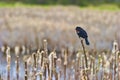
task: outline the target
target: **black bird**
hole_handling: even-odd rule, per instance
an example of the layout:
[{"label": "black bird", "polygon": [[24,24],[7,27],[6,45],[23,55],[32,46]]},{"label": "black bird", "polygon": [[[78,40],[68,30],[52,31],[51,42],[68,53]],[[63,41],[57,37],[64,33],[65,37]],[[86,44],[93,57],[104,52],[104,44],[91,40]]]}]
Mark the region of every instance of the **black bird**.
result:
[{"label": "black bird", "polygon": [[80,27],[78,27],[77,25],[76,30],[77,35],[78,33],[79,39],[80,37],[85,39],[86,44],[89,45],[90,44],[88,40],[88,36],[86,31]]}]

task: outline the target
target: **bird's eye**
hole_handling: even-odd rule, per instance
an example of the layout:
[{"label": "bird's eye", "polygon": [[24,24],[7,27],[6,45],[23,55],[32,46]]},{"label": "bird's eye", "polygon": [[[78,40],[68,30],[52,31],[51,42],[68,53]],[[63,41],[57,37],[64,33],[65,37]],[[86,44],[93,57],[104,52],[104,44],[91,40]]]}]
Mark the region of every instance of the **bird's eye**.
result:
[{"label": "bird's eye", "polygon": [[80,31],[76,30],[77,33],[80,33],[78,32]]}]

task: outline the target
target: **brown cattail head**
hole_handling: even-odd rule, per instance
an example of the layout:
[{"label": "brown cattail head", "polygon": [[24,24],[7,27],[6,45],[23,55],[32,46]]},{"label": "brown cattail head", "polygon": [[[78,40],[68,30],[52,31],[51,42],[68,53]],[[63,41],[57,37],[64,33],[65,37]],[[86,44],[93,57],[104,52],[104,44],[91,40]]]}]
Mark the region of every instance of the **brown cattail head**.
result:
[{"label": "brown cattail head", "polygon": [[20,51],[20,47],[18,46],[16,46],[15,49],[15,55],[18,56],[19,56]]},{"label": "brown cattail head", "polygon": [[7,57],[7,64],[10,68],[11,57],[10,52],[10,48],[8,46],[6,51]]},{"label": "brown cattail head", "polygon": [[47,44],[47,40],[45,38],[43,42],[44,42],[44,45],[45,57],[48,57],[48,53]]},{"label": "brown cattail head", "polygon": [[64,65],[67,65],[68,61],[67,63],[67,53],[65,49],[64,58]]},{"label": "brown cattail head", "polygon": [[115,40],[113,43],[112,53],[114,53],[119,50],[117,41]]}]

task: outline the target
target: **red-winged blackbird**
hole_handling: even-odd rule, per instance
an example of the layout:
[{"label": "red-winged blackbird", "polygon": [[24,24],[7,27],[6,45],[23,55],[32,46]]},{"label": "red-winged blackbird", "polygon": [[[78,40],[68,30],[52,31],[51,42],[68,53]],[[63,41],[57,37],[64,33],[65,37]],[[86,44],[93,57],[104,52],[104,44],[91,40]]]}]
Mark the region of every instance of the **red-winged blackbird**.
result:
[{"label": "red-winged blackbird", "polygon": [[85,39],[86,44],[89,45],[90,44],[88,40],[88,36],[86,31],[80,27],[78,27],[77,25],[76,30],[77,35],[78,33],[79,39],[80,37]]}]

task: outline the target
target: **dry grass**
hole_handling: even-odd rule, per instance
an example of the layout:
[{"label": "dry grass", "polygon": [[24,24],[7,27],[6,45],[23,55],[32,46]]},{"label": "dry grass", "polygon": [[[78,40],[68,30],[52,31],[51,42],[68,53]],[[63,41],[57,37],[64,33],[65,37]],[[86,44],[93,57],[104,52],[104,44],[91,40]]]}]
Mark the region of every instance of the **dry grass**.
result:
[{"label": "dry grass", "polygon": [[[110,52],[103,52],[96,56],[89,53],[94,53],[93,51],[83,53],[85,52],[83,51],[78,51],[77,53],[73,51],[69,52],[71,51],[69,49],[65,49],[59,53],[54,50],[53,52],[48,52],[47,47],[49,46],[45,43],[47,43],[47,39],[43,41],[44,46],[44,50],[42,51],[38,49],[38,51],[35,51],[26,55],[26,53],[25,53],[19,57],[19,56],[17,55],[21,53],[19,48],[18,47],[17,45],[15,48],[15,52],[11,52],[9,47],[8,46],[5,52],[7,55],[6,54],[6,59],[7,63],[6,68],[7,75],[5,76],[2,75],[4,74],[0,74],[1,76],[1,80],[3,79],[12,80],[108,80],[106,79],[113,80],[119,80],[120,78],[119,69],[120,53],[118,49],[118,43],[115,41],[114,40],[112,51]],[[12,67],[11,62],[14,63],[15,63],[16,68],[12,71],[17,73],[16,74],[15,76],[11,74],[11,69],[15,67]],[[11,58],[13,53],[15,53],[16,57],[16,59],[14,62]],[[87,67],[85,59],[86,61],[84,54],[86,54],[87,62]],[[24,67],[19,66],[23,63]],[[20,73],[23,72],[24,70],[24,72],[20,77]],[[18,70],[22,68],[24,68],[22,71]],[[3,73],[3,70],[0,71]],[[2,53],[0,54],[5,54],[3,53]],[[22,59],[22,61],[19,60]]]},{"label": "dry grass", "polygon": [[72,6],[67,7],[57,6],[56,7],[46,8],[0,8],[0,34],[1,38],[0,39],[0,45],[2,45],[2,43],[6,43],[11,46],[15,46],[17,42],[17,44],[19,44],[23,45],[24,44],[28,44],[25,46],[34,46],[34,48],[40,47],[42,46],[42,42],[41,41],[46,38],[48,41],[50,45],[48,47],[49,49],[53,49],[55,48],[59,50],[59,48],[65,47],[69,47],[77,49],[78,49],[80,44],[79,42],[78,44],[79,40],[76,36],[75,29],[76,26],[80,26],[87,30],[89,37],[90,43],[92,43],[90,46],[90,48],[103,49],[110,49],[113,41],[113,40],[117,39],[116,40],[120,41],[120,31],[119,33],[120,25],[120,19],[119,21],[120,15],[120,11],[105,11],[89,10],[85,9],[81,10],[80,8]]}]

